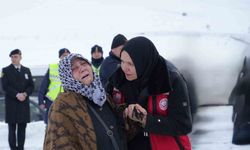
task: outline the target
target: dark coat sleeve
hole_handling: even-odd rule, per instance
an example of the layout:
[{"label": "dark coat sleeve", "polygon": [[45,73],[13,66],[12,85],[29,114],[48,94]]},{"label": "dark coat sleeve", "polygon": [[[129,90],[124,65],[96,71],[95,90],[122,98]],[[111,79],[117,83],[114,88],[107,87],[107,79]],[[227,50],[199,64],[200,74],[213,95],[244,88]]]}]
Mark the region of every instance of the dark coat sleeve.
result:
[{"label": "dark coat sleeve", "polygon": [[18,91],[10,84],[10,80],[11,80],[8,74],[9,74],[10,67],[6,67],[8,68],[3,68],[2,71],[3,76],[2,77],[2,87],[6,94],[10,97],[12,98],[10,99],[16,100],[16,96],[19,91]]},{"label": "dark coat sleeve", "polygon": [[116,70],[116,66],[117,64],[113,61],[112,61],[111,57],[107,57],[103,62],[100,69],[100,79],[104,88],[106,88],[106,86],[108,82],[108,81],[111,76],[115,71]]},{"label": "dark coat sleeve", "polygon": [[106,88],[108,84],[110,79],[114,73],[120,66],[120,61],[119,59],[114,57],[115,56],[110,56],[106,57],[101,66],[100,71],[100,79],[104,88],[106,89]]},{"label": "dark coat sleeve", "polygon": [[44,100],[46,99],[46,95],[48,91],[49,83],[50,85],[49,74],[49,69],[48,69],[41,83],[39,90],[38,97],[39,105],[44,104]]},{"label": "dark coat sleeve", "polygon": [[25,68],[26,72],[28,75],[28,82],[25,90],[23,91],[27,93],[27,95],[31,95],[34,89],[34,84],[32,76],[29,68]]},{"label": "dark coat sleeve", "polygon": [[179,73],[175,72],[174,79],[170,79],[172,80],[172,86],[173,90],[170,93],[168,101],[168,115],[166,116],[154,115],[155,116],[149,115],[147,116],[147,120],[145,128],[146,131],[158,134],[162,134],[174,136],[188,134],[192,129],[192,122],[190,108],[188,93],[187,87],[186,83],[184,79]]}]

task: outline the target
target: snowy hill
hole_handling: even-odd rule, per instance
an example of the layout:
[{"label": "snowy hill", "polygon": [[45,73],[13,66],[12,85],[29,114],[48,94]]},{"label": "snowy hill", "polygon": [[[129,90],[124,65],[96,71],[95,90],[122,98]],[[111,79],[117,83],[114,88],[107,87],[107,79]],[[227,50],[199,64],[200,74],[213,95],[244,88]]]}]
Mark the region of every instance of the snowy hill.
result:
[{"label": "snowy hill", "polygon": [[[90,59],[90,49],[94,44],[98,44],[102,46],[104,50],[104,55],[107,56],[110,49],[111,41],[116,34],[121,33],[130,38],[141,35],[150,38],[155,44],[161,55],[175,63],[179,68],[188,70],[194,78],[198,95],[199,104],[226,104],[229,95],[236,81],[237,74],[241,67],[245,55],[250,56],[250,0],[204,0],[200,1],[196,0],[159,0],[155,1],[151,0],[56,0],[0,0],[0,68],[8,65],[11,62],[8,56],[10,51],[16,48],[20,48],[23,53],[23,65],[30,67],[33,75],[43,75],[47,69],[48,63],[58,62],[58,50],[63,47],[69,48],[73,52],[82,53],[86,58]],[[236,146],[231,144],[232,129],[231,114],[232,107],[228,106],[220,107],[204,107],[199,110],[197,116],[199,120],[195,123],[193,132],[191,135],[194,150],[211,150],[216,149],[226,150],[230,149],[234,150],[239,149],[244,150],[249,149],[249,145],[245,146]],[[28,150],[41,150],[43,141],[45,126],[42,122],[32,122],[27,127],[27,135],[25,147]],[[8,150],[7,135],[7,124],[0,122],[0,150]]]},{"label": "snowy hill", "polygon": [[[20,48],[23,53],[23,58],[22,63],[27,66],[34,68],[32,72],[35,75],[43,74],[46,67],[42,67],[42,71],[36,68],[38,66],[45,66],[50,63],[58,62],[58,50],[63,47],[67,47],[73,52],[81,53],[86,57],[90,59],[90,49],[94,44],[98,44],[102,46],[104,50],[104,55],[107,56],[110,49],[111,41],[114,35],[121,33],[130,38],[140,35],[150,38],[164,57],[172,61],[180,68],[188,69],[193,75],[197,83],[200,104],[214,103],[225,104],[232,88],[235,83],[237,74],[242,63],[245,53],[249,52],[250,12],[249,8],[250,2],[247,0],[222,0],[218,1],[214,0],[205,0],[201,1],[193,0],[188,1],[182,0],[169,1],[163,0],[154,1],[150,0],[128,0],[124,1],[116,0],[22,0],[24,1],[13,0],[5,1],[1,0],[0,11],[0,68],[8,65],[10,61],[8,55],[10,51],[15,48]],[[217,101],[209,101],[212,99]]]}]

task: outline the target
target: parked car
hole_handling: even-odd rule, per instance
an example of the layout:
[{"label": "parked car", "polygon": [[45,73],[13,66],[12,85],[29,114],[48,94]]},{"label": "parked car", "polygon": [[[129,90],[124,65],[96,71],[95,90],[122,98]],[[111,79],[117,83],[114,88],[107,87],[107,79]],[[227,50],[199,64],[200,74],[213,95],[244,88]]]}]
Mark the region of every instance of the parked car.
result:
[{"label": "parked car", "polygon": [[[34,96],[30,97],[30,113],[31,121],[38,121],[43,120],[45,112],[44,110],[40,109],[40,106],[39,108],[37,97],[32,97]],[[0,97],[0,121],[4,121],[5,119],[5,104],[4,100],[5,101],[4,97]]]}]

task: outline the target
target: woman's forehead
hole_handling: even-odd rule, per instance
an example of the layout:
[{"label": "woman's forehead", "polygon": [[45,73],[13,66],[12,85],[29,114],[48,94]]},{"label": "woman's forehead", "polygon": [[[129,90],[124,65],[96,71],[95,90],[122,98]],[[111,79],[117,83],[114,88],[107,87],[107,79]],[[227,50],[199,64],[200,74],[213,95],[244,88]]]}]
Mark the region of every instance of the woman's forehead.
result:
[{"label": "woman's forehead", "polygon": [[81,62],[88,63],[88,61],[87,61],[83,58],[80,57],[76,57],[72,59],[71,63],[72,65],[77,62]]},{"label": "woman's forehead", "polygon": [[128,52],[124,50],[123,50],[121,54],[121,59],[128,59],[132,61],[132,60]]}]

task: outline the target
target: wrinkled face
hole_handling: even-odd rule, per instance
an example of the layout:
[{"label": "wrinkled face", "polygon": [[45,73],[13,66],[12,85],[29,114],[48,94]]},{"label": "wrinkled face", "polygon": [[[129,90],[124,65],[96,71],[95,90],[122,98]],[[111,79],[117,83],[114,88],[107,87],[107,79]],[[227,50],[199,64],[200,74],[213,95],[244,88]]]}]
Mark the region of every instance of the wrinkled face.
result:
[{"label": "wrinkled face", "polygon": [[131,58],[127,52],[126,51],[122,51],[121,56],[121,67],[123,71],[125,74],[127,80],[132,81],[136,79],[137,79],[137,75],[135,66]]},{"label": "wrinkled face", "polygon": [[94,78],[93,79],[93,74],[92,70],[91,65],[84,60],[77,58],[73,60],[71,64],[72,74],[73,74],[73,78],[78,81],[85,85],[90,85],[92,82]]},{"label": "wrinkled face", "polygon": [[95,50],[92,54],[92,56],[94,59],[98,59],[101,58],[103,54],[100,52],[96,50],[96,52]]},{"label": "wrinkled face", "polygon": [[20,54],[13,54],[15,55],[11,55],[11,60],[12,64],[16,65],[20,65],[20,62],[22,58]]}]

